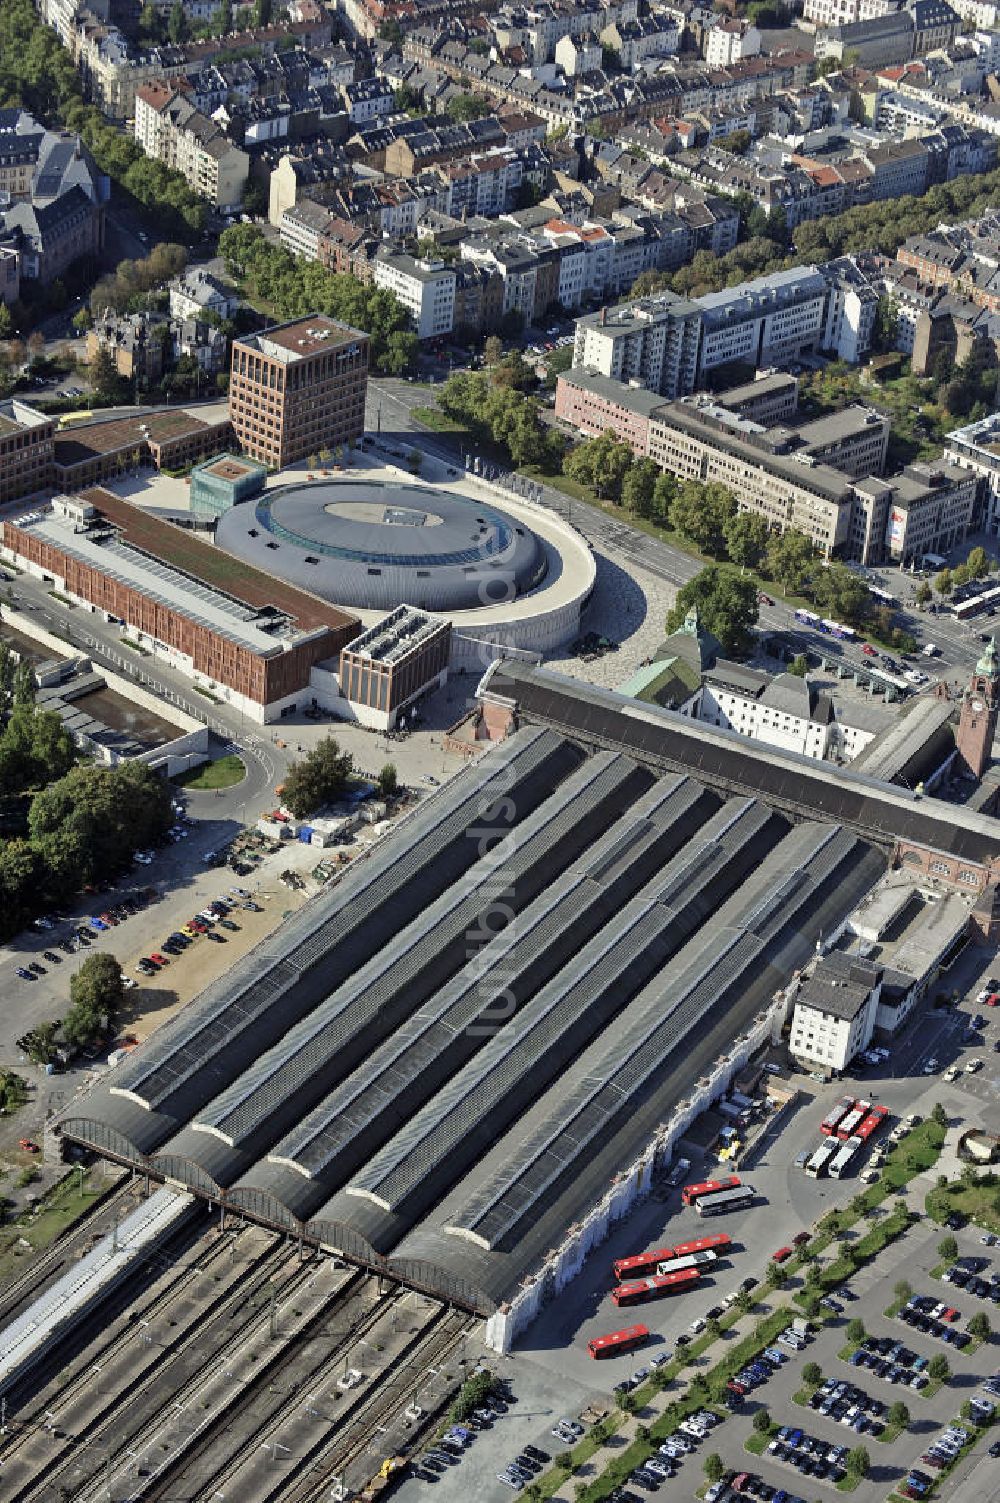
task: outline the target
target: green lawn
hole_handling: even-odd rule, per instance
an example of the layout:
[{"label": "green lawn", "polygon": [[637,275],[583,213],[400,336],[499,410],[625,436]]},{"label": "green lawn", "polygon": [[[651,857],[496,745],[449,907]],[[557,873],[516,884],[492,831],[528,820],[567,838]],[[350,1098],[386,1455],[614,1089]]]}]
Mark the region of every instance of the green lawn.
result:
[{"label": "green lawn", "polygon": [[176,785],[195,791],[208,791],[225,789],[238,785],[246,777],[246,766],[236,754],[230,754],[208,762],[178,775],[172,780]]}]

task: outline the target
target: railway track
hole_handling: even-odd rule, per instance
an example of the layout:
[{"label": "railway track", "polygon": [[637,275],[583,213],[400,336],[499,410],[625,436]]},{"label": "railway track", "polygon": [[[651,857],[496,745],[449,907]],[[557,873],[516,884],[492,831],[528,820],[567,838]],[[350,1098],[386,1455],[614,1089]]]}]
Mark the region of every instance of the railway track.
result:
[{"label": "railway track", "polygon": [[236,1264],[229,1241],[216,1240],[180,1269],[171,1270],[145,1292],[142,1302],[130,1306],[98,1340],[85,1348],[60,1378],[39,1393],[31,1406],[17,1414],[18,1425],[1,1454],[4,1503],[75,1498],[78,1481],[87,1476],[101,1446],[107,1456],[109,1431],[116,1429],[127,1437],[146,1409],[175,1401],[191,1381],[191,1358],[200,1372],[203,1360],[197,1349],[207,1329],[218,1329],[220,1350],[267,1319],[274,1297],[292,1295],[307,1276],[284,1244],[255,1230],[249,1234],[248,1261]]},{"label": "railway track", "polygon": [[133,1181],[127,1174],[123,1181],[96,1200],[74,1227],[38,1255],[17,1279],[6,1285],[0,1293],[0,1327],[4,1326],[23,1312],[66,1268],[77,1260],[95,1238],[111,1230],[110,1226],[99,1228],[96,1223],[110,1211],[116,1215],[132,1209],[134,1204]]},{"label": "railway track", "polygon": [[301,1417],[304,1413],[311,1446],[317,1443],[317,1426],[339,1425],[362,1399],[369,1379],[357,1389],[340,1390],[338,1380],[356,1363],[368,1366],[389,1348],[394,1356],[410,1348],[442,1317],[441,1307],[416,1312],[407,1308],[408,1292],[396,1290],[349,1324],[305,1333],[302,1342],[288,1349],[268,1373],[266,1386],[261,1380],[242,1395],[242,1403],[223,1428],[219,1423],[206,1425],[188,1451],[181,1466],[166,1472],[148,1492],[151,1503],[222,1495],[250,1503],[255,1496],[263,1459],[266,1468],[273,1460],[275,1477],[286,1486],[290,1445],[285,1433],[290,1411]]},{"label": "railway track", "polygon": [[[170,1345],[171,1327],[160,1320],[142,1343],[138,1339],[97,1396],[85,1395],[74,1417],[74,1432],[57,1465],[45,1460],[46,1430],[35,1428],[31,1475],[18,1492],[7,1492],[8,1467],[3,1466],[3,1503],[83,1503],[89,1499],[139,1498],[151,1481],[185,1454],[194,1432],[220,1415],[226,1423],[234,1406],[237,1412],[251,1383],[269,1372],[277,1357],[318,1317],[355,1302],[359,1290],[372,1282],[356,1271],[303,1263],[282,1243],[277,1258],[255,1272],[250,1284],[241,1276],[207,1315],[204,1303],[187,1323],[182,1340]],[[162,1336],[170,1348],[161,1360],[155,1345]],[[153,1344],[152,1360],[141,1351]]]},{"label": "railway track", "polygon": [[405,1408],[427,1387],[429,1372],[439,1371],[463,1345],[475,1322],[466,1312],[453,1310],[446,1312],[427,1337],[406,1354],[404,1361],[385,1374],[384,1381],[368,1392],[345,1433],[331,1436],[312,1454],[294,1479],[275,1479],[268,1490],[254,1494],[254,1503],[328,1503],[335,1480],[344,1484],[350,1497],[361,1491],[386,1457],[405,1452],[421,1428],[422,1416],[408,1421]]}]

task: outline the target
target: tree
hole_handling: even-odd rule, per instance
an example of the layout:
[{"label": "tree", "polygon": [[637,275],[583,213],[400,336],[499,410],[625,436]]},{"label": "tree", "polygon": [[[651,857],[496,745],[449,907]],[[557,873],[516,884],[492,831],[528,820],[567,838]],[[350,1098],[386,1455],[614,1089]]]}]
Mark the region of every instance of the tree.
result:
[{"label": "tree", "polygon": [[63,1021],[63,1034],[70,1044],[86,1044],[99,1037],[114,1023],[122,1008],[124,1000],[124,990],[120,966],[113,956],[105,954],[94,954],[88,956],[70,979],[70,991],[71,1007]]},{"label": "tree", "polygon": [[925,580],[921,580],[916,589],[915,596],[917,604],[924,605],[931,601],[932,597],[932,591],[929,583]]},{"label": "tree", "polygon": [[910,1422],[910,1413],[906,1404],[899,1400],[890,1405],[887,1415],[888,1424],[899,1430],[906,1428]]},{"label": "tree", "polygon": [[980,545],[971,550],[965,562],[965,566],[969,579],[978,579],[987,577],[991,570],[991,564],[988,555]]},{"label": "tree", "polygon": [[814,1388],[819,1384],[822,1379],[822,1370],[818,1363],[812,1361],[805,1364],[802,1373],[803,1384]]},{"label": "tree", "polygon": [[960,1181],[963,1187],[967,1189],[972,1189],[979,1183],[979,1179],[977,1167],[972,1164],[964,1164],[961,1169],[960,1174]]},{"label": "tree", "polygon": [[846,1328],[847,1341],[854,1345],[859,1345],[865,1340],[866,1334],[866,1330],[863,1321],[859,1318],[855,1317],[850,1320]]},{"label": "tree", "polygon": [[12,702],[14,708],[30,708],[34,705],[36,696],[36,684],[34,671],[30,662],[22,658],[17,664],[13,674],[12,691]]},{"label": "tree", "polygon": [[30,704],[15,704],[0,739],[0,793],[11,795],[41,788],[67,773],[75,761],[75,747],[58,714],[53,711],[38,711]]},{"label": "tree", "polygon": [[222,0],[215,14],[214,18],[217,34],[221,36],[227,36],[233,29],[233,20],[231,0]]},{"label": "tree", "polygon": [[767,547],[769,532],[765,519],[750,512],[738,512],[726,520],[723,530],[727,553],[732,562],[742,568],[757,569]]},{"label": "tree", "polygon": [[397,771],[395,765],[391,762],[387,762],[382,767],[378,779],[380,791],[384,797],[391,797],[396,793],[398,785]]},{"label": "tree", "polygon": [[805,678],[808,671],[808,661],[805,655],[797,654],[788,665],[787,671],[793,675]]},{"label": "tree", "polygon": [[491,335],[485,340],[483,354],[484,364],[489,367],[499,365],[504,356],[504,350],[503,341],[496,335]]},{"label": "tree", "polygon": [[766,1408],[762,1407],[754,1413],[752,1421],[752,1426],[755,1431],[760,1434],[765,1434],[769,1433],[771,1426],[771,1419],[769,1411]]},{"label": "tree", "polygon": [[597,437],[579,444],[567,454],[563,464],[564,474],[580,483],[592,486],[598,496],[617,500],[620,496],[623,480],[632,462],[632,452],[628,444],[618,440],[613,431],[608,430]]},{"label": "tree", "polygon": [[942,1354],[935,1354],[928,1363],[927,1372],[930,1379],[942,1383],[946,1382],[950,1379],[951,1371],[947,1358]]},{"label": "tree", "polygon": [[445,110],[452,120],[458,123],[467,123],[481,118],[489,114],[492,107],[489,99],[470,93],[457,93],[450,98]]},{"label": "tree", "polygon": [[783,1286],[787,1280],[788,1275],[784,1267],[771,1261],[766,1268],[765,1281],[770,1288],[779,1288]]},{"label": "tree", "polygon": [[817,570],[813,580],[814,599],[820,608],[836,619],[859,624],[868,613],[870,598],[867,585],[857,574],[838,561],[832,561],[825,567]]},{"label": "tree", "polygon": [[939,572],[935,577],[933,583],[935,590],[941,595],[946,596],[952,593],[954,586],[954,581],[952,571],[946,567]]},{"label": "tree", "polygon": [[850,1450],[847,1457],[846,1464],[848,1474],[858,1479],[866,1477],[870,1470],[870,1457],[865,1447],[857,1446]]},{"label": "tree", "polygon": [[971,1335],[983,1341],[989,1340],[991,1333],[991,1325],[988,1315],[983,1311],[976,1311],[968,1323],[968,1330]]},{"label": "tree", "polygon": [[5,302],[0,302],[0,339],[7,340],[10,336],[13,328],[13,324],[9,307]]},{"label": "tree", "polygon": [[169,785],[145,764],[128,761],[114,768],[77,765],[34,797],[28,817],[29,834],[37,855],[47,868],[49,885],[65,893],[77,890],[81,884],[108,878],[130,861],[135,851],[161,839],[173,822]]},{"label": "tree", "polygon": [[623,478],[621,499],[623,507],[634,517],[647,518],[653,516],[655,487],[659,472],[655,462],[647,458],[642,458],[635,462],[628,470]]},{"label": "tree", "polygon": [[714,482],[705,484],[695,481],[685,481],[680,487],[670,507],[669,521],[672,528],[693,542],[704,552],[716,557],[721,555],[725,547],[725,529],[727,522],[736,515],[736,503],[731,493],[724,487]]},{"label": "tree", "polygon": [[710,1453],[704,1458],[703,1469],[707,1481],[711,1484],[719,1482],[726,1471],[721,1457],[716,1453]]},{"label": "tree", "polygon": [[101,344],[90,364],[89,377],[94,396],[101,404],[110,405],[115,403],[119,394],[120,384],[115,361],[107,348]]},{"label": "tree", "polygon": [[767,574],[781,585],[784,593],[799,593],[809,581],[813,571],[815,555],[814,546],[808,538],[794,529],[790,529],[781,534],[773,534],[768,541],[765,557],[765,569]]},{"label": "tree", "polygon": [[678,629],[693,608],[697,610],[699,622],[721,642],[727,652],[742,651],[748,645],[750,628],[756,622],[758,613],[757,590],[753,580],[739,578],[733,572],[710,564],[679,590],[675,605],[668,615],[666,626],[668,634]]},{"label": "tree", "polygon": [[946,1129],[948,1125],[948,1118],[946,1110],[941,1103],[935,1103],[931,1113],[932,1120],[939,1126]]},{"label": "tree", "polygon": [[85,305],[74,315],[71,321],[73,325],[79,332],[84,333],[92,326],[93,319],[89,309]]},{"label": "tree", "polygon": [[187,20],[182,0],[175,0],[170,11],[167,24],[167,32],[170,42],[177,45],[184,41],[187,33]]},{"label": "tree", "polygon": [[958,1246],[957,1241],[953,1235],[947,1235],[938,1243],[937,1248],[938,1255],[944,1260],[948,1262],[952,1262],[958,1257]]},{"label": "tree", "polygon": [[305,818],[340,796],[353,766],[350,754],[341,752],[335,738],[326,737],[302,759],[293,762],[288,769],[281,792],[282,802],[297,819]]},{"label": "tree", "polygon": [[40,331],[36,330],[29,335],[27,342],[27,351],[32,361],[39,360],[44,356],[46,345],[45,337]]},{"label": "tree", "polygon": [[418,447],[411,450],[407,461],[408,467],[414,476],[418,476],[421,471],[423,463],[423,453]]}]

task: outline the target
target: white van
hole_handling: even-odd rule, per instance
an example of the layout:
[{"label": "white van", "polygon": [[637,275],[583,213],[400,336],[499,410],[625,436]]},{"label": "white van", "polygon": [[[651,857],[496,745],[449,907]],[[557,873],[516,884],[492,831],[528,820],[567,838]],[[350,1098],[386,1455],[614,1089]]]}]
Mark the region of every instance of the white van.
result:
[{"label": "white van", "polygon": [[935,657],[939,654],[940,650],[938,646],[932,643],[927,643],[922,650],[922,655],[929,658]]}]

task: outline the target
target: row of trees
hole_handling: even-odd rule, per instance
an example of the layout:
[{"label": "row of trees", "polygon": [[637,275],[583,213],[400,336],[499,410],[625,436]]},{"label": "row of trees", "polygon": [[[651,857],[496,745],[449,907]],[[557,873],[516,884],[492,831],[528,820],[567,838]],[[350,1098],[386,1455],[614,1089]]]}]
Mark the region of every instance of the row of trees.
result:
[{"label": "row of trees", "polygon": [[[740,510],[732,493],[720,483],[682,480],[660,471],[649,458],[635,458],[629,445],[608,431],[595,438],[583,441],[566,454],[562,467],[568,477],[593,489],[599,498],[616,501],[633,515],[671,529],[711,558],[760,574],[787,594],[806,596],[822,614],[858,628],[871,627],[879,637],[903,650],[912,650],[912,639],[897,629],[892,611],[874,608],[865,582],[840,562],[824,560],[806,535],[794,529],[772,533],[764,517]],[[705,606],[707,594],[723,602],[718,608],[726,623],[723,634],[709,627],[731,649],[744,642],[756,615],[756,584],[741,579],[746,588],[736,592],[730,583],[731,570],[704,571],[708,581],[688,603]]]},{"label": "row of trees", "polygon": [[51,29],[40,24],[32,0],[4,0],[0,8],[0,97],[6,103],[21,104],[49,124],[59,123],[82,136],[101,169],[140,204],[164,231],[185,239],[201,237],[206,221],[206,204],[190,190],[180,173],[147,159],[136,141],[118,127],[105,121],[99,110],[83,101],[80,80],[70,56]]},{"label": "row of trees", "polygon": [[419,347],[417,336],[413,333],[409,313],[391,290],[362,285],[353,275],[332,272],[317,262],[297,259],[281,246],[265,239],[259,227],[241,224],[228,227],[219,238],[219,251],[225,258],[229,270],[252,294],[271,305],[283,320],[319,311],[370,334],[372,367],[383,374],[401,375],[415,363]]},{"label": "row of trees", "polygon": [[454,373],[438,394],[438,406],[445,415],[467,427],[478,440],[491,442],[504,451],[515,466],[533,466],[549,472],[559,469],[567,442],[558,431],[543,424],[539,402],[519,389],[521,359],[519,355],[509,364],[501,364],[488,372]]},{"label": "row of trees", "polygon": [[1000,195],[1000,169],[984,174],[968,174],[932,188],[921,197],[905,196],[800,223],[794,230],[794,251],[789,253],[790,240],[781,210],[769,217],[750,200],[741,200],[741,242],[722,258],[701,250],[689,263],[674,272],[643,272],[632,287],[636,296],[668,288],[688,297],[720,290],[735,283],[803,262],[822,261],[856,251],[875,249],[891,256],[909,236],[926,233],[942,222],[954,222],[989,212]]},{"label": "row of trees", "polygon": [[[136,850],[160,840],[173,822],[168,785],[144,764],[127,762],[113,769],[79,764],[62,773],[67,748],[43,715],[41,724],[56,750],[47,772],[56,779],[34,795],[28,817],[28,835],[0,844],[0,934],[7,938],[43,909],[127,867]],[[31,740],[24,758],[37,777],[39,764],[30,760],[39,744]],[[19,717],[15,710],[11,724]]]}]

